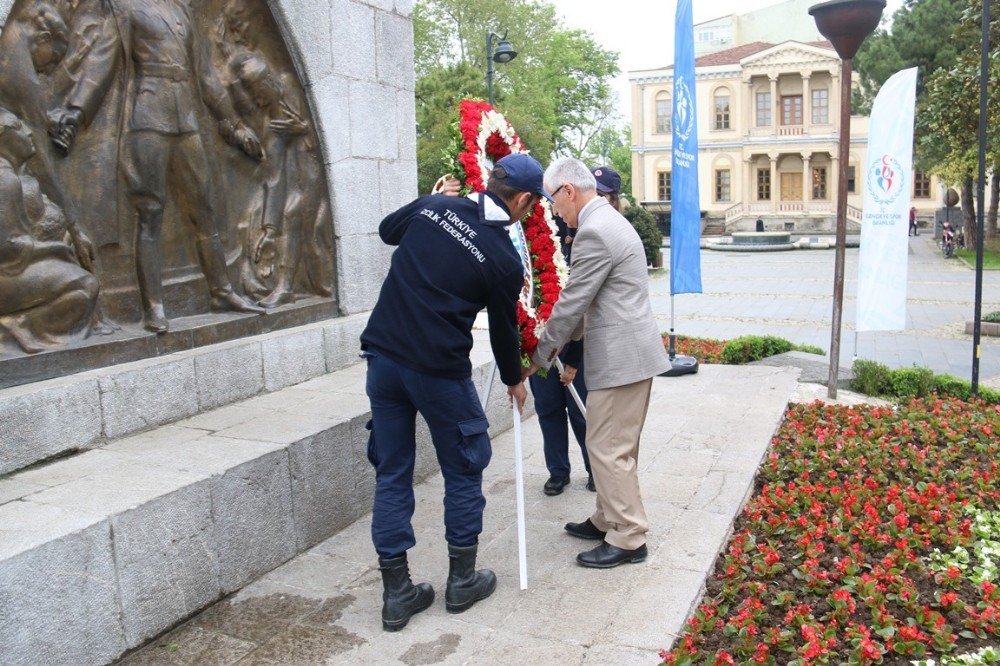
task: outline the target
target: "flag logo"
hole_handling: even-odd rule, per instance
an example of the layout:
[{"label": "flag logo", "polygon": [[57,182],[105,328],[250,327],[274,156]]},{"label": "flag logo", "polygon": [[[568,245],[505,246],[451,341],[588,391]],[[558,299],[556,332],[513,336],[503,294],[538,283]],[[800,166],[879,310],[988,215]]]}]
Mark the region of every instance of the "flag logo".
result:
[{"label": "flag logo", "polygon": [[870,163],[868,177],[868,183],[871,194],[876,203],[883,205],[888,205],[893,203],[898,199],[904,188],[905,173],[898,161],[888,153]]},{"label": "flag logo", "polygon": [[678,137],[683,141],[687,141],[691,134],[694,124],[694,106],[693,99],[689,85],[683,76],[677,78],[675,89],[676,98],[674,105],[674,123]]}]

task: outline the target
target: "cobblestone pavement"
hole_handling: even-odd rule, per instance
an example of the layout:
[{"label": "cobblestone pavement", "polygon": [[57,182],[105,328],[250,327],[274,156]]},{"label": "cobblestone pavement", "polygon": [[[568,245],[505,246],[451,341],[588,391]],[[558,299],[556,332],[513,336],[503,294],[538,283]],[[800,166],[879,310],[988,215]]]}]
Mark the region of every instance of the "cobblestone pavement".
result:
[{"label": "cobblestone pavement", "polygon": [[[835,252],[831,250],[801,250],[767,253],[736,253],[702,250],[702,271],[704,294],[676,295],[676,332],[682,334],[728,339],[747,334],[771,334],[829,350]],[[907,330],[895,332],[865,332],[857,335],[858,358],[873,359],[893,367],[921,366],[967,379],[971,378],[972,336],[964,333],[965,322],[973,318],[975,273],[958,258],[944,259],[929,234],[909,239],[910,253],[908,288]],[[855,306],[858,249],[847,249],[846,274],[841,355],[841,364],[849,367],[855,355]],[[664,332],[670,328],[670,294],[668,270],[650,277],[653,308]],[[1000,338],[983,337],[980,376],[983,380],[1000,375]],[[1000,271],[984,271],[983,314],[1000,309]],[[665,265],[669,266],[669,249],[665,249]]]}]

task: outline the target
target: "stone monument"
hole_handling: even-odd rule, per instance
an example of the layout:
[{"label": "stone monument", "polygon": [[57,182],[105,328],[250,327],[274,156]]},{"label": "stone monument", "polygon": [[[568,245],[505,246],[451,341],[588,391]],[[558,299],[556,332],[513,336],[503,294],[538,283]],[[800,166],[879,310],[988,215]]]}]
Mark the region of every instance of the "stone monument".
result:
[{"label": "stone monument", "polygon": [[[359,518],[370,504],[373,473],[364,453],[369,431],[358,339],[384,279],[392,250],[377,237],[379,220],[417,195],[411,0],[0,0],[0,664],[96,664],[111,662]],[[511,416],[499,390],[489,412],[496,425]],[[421,431],[424,477],[433,468],[429,435]],[[477,357],[476,377],[486,382],[486,352]]]},{"label": "stone monument", "polygon": [[[336,246],[332,193],[336,174],[369,179],[360,185],[376,195],[357,201],[373,217],[401,197],[381,191],[382,174],[399,170],[377,162],[358,163],[357,157],[401,159],[396,130],[361,156],[354,149],[363,143],[354,114],[381,104],[385,121],[398,123],[397,108],[412,114],[412,100],[397,104],[397,91],[412,87],[412,59],[401,76],[391,50],[412,47],[412,36],[376,56],[373,43],[356,50],[353,36],[342,44],[345,53],[372,51],[370,62],[335,62],[333,36],[353,29],[359,36],[393,38],[406,20],[376,19],[373,6],[353,1],[268,3],[263,0],[18,0],[12,3],[0,39],[0,164],[3,182],[0,222],[0,388],[312,322],[371,307],[343,293],[338,257],[345,248]],[[327,39],[296,41],[296,33],[324,30]],[[379,269],[369,268],[347,280],[380,280]],[[280,25],[283,18],[286,11],[301,18],[302,26]],[[344,188],[346,196],[358,191],[358,182]],[[332,125],[321,129],[317,117],[328,118]],[[369,114],[364,123],[378,122],[380,114]]]}]

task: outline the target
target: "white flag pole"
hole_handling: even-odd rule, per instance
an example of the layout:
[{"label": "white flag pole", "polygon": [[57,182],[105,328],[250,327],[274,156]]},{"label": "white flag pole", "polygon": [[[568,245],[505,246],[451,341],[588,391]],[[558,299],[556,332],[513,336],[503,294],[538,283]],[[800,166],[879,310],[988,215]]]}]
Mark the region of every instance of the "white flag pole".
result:
[{"label": "white flag pole", "polygon": [[[586,419],[586,408],[577,391],[572,382],[566,385],[566,387],[569,391],[584,418]],[[556,356],[555,363],[560,374],[564,373],[564,366],[560,359]]]},{"label": "white flag pole", "polygon": [[526,528],[524,494],[522,446],[521,417],[518,406],[515,401],[512,406],[514,426],[515,454],[515,472],[518,545],[520,580],[520,590],[527,590]]}]

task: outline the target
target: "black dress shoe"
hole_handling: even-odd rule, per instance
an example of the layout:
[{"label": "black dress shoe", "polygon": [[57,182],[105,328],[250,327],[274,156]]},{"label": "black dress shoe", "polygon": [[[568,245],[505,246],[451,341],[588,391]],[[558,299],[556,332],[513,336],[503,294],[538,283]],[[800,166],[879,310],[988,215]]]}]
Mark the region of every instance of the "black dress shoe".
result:
[{"label": "black dress shoe", "polygon": [[592,474],[588,476],[588,480],[586,484],[586,489],[591,492],[596,492],[596,488]]},{"label": "black dress shoe", "polygon": [[596,528],[589,518],[580,523],[566,523],[565,530],[570,534],[579,538],[593,540],[604,540],[606,532],[601,531]]},{"label": "black dress shoe", "polygon": [[567,477],[563,477],[551,476],[545,484],[544,483],[543,491],[546,495],[553,496],[561,494],[566,486],[570,483],[570,479]]},{"label": "black dress shoe", "polygon": [[612,568],[624,563],[641,563],[647,558],[648,552],[645,544],[636,549],[630,550],[621,549],[605,542],[591,550],[580,553],[577,557],[577,562],[582,566],[592,568]]}]

